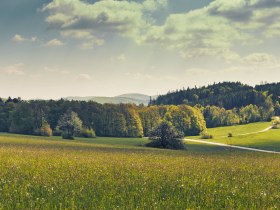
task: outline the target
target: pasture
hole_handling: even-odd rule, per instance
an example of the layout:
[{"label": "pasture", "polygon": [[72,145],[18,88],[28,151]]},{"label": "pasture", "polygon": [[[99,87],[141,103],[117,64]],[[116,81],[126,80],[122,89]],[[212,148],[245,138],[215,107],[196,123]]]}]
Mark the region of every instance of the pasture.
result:
[{"label": "pasture", "polygon": [[6,134],[0,134],[0,209],[151,209],[280,209],[280,155],[238,151],[231,152],[224,149],[202,145],[188,144],[187,151],[175,151],[155,149],[142,147],[149,140],[143,139],[99,138],[95,139],[78,139],[74,141],[66,141],[56,137],[49,138]]},{"label": "pasture", "polygon": [[[213,128],[208,129],[209,134],[213,135],[213,139],[206,140],[209,141],[228,144],[242,146],[275,151],[280,151],[280,129],[272,129],[265,132],[255,133],[263,130],[271,126],[271,122],[261,122],[259,123],[254,123],[246,125],[241,125],[225,127]],[[200,139],[199,135],[194,137],[188,137],[195,139]],[[228,138],[228,133],[232,133],[233,137]]]}]

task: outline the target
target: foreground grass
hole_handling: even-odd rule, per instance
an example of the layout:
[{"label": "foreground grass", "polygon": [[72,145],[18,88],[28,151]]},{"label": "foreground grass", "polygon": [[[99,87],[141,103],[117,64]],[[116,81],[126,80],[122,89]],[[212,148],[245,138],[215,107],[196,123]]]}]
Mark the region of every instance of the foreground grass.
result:
[{"label": "foreground grass", "polygon": [[[272,123],[266,122],[262,123],[254,123],[246,125],[233,126],[225,127],[214,128],[208,129],[208,133],[213,135],[214,138],[206,141],[209,141],[228,144],[256,148],[276,151],[280,151],[280,129],[273,129],[266,132],[258,133],[253,133],[256,132],[261,131],[269,127]],[[229,138],[227,136],[230,131],[233,135],[233,137]],[[200,136],[189,137],[195,139],[200,139]],[[247,133],[249,135],[243,135]]]},{"label": "foreground grass", "polygon": [[62,141],[55,138],[48,140],[44,138],[8,135],[4,134],[0,138],[0,209],[280,209],[280,156],[266,154],[237,152],[214,152],[213,148],[199,152],[197,144],[194,151],[190,145],[189,151],[170,151],[154,149],[136,146],[148,140],[132,139],[118,139],[108,138],[72,141]]}]

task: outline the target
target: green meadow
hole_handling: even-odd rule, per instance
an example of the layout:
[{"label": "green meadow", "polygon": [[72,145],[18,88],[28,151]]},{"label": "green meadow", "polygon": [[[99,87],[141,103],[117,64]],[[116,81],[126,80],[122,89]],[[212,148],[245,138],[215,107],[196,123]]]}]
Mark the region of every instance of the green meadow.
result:
[{"label": "green meadow", "polygon": [[[207,140],[208,141],[216,142],[234,145],[245,146],[254,148],[271,150],[276,151],[280,151],[280,129],[272,129],[265,132],[255,133],[256,132],[261,131],[271,126],[271,122],[261,122],[259,123],[254,123],[246,125],[241,125],[225,127],[213,128],[207,130],[209,134],[213,135],[213,139]],[[195,139],[200,139],[199,135],[194,137],[188,137]],[[227,133],[232,133],[233,137],[229,138]]]},{"label": "green meadow", "polygon": [[112,138],[80,139],[65,141],[58,137],[40,137],[5,134],[0,134],[0,209],[151,209],[280,209],[280,156],[276,154],[265,154],[253,152],[246,152],[237,150],[233,151],[218,147],[194,144],[187,144],[187,151],[176,151],[147,148],[143,146],[148,139]]}]

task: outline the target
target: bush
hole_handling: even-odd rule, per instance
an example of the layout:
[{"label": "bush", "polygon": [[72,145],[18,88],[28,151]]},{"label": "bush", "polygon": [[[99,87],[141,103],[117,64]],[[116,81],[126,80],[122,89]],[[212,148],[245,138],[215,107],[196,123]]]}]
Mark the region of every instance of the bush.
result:
[{"label": "bush", "polygon": [[94,130],[91,128],[83,128],[80,132],[80,136],[86,138],[96,138],[96,134]]},{"label": "bush", "polygon": [[47,136],[49,137],[53,135],[52,129],[51,128],[49,124],[47,123],[43,123],[42,127],[35,130],[34,133],[35,135],[42,136]]},{"label": "bush", "polygon": [[62,138],[65,139],[74,140],[74,136],[66,132],[63,132],[62,134]]},{"label": "bush", "polygon": [[200,134],[201,138],[204,139],[213,139],[213,135],[210,134],[206,131],[202,131]]},{"label": "bush", "polygon": [[229,139],[230,138],[234,136],[233,135],[230,131],[228,134]]},{"label": "bush", "polygon": [[278,129],[279,125],[280,125],[280,121],[279,117],[275,117],[272,122],[272,129]]},{"label": "bush", "polygon": [[272,129],[278,129],[278,124],[273,123],[272,125]]},{"label": "bush", "polygon": [[60,130],[56,129],[53,131],[53,136],[62,136],[62,132]]},{"label": "bush", "polygon": [[171,141],[167,144],[165,145],[161,143],[163,142],[157,141],[153,141],[146,144],[147,147],[159,148],[164,149],[169,149],[178,150],[185,149],[185,146],[183,142],[181,141],[183,140],[174,140],[176,141]]}]

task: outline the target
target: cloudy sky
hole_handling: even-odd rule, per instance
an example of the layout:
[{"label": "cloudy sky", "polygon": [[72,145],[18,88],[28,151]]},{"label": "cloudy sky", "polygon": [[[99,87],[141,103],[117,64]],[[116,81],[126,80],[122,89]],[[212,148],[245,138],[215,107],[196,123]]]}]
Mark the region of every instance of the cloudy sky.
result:
[{"label": "cloudy sky", "polygon": [[131,93],[135,92],[151,95],[159,94],[184,87],[205,85],[220,81],[239,81],[249,84],[258,84],[262,81],[275,82],[280,80],[280,0],[140,0],[134,1],[120,0],[7,0],[0,3],[0,97],[6,97],[10,96],[15,97],[19,96],[25,99],[36,98],[58,98],[68,96],[112,96],[124,93]]}]

